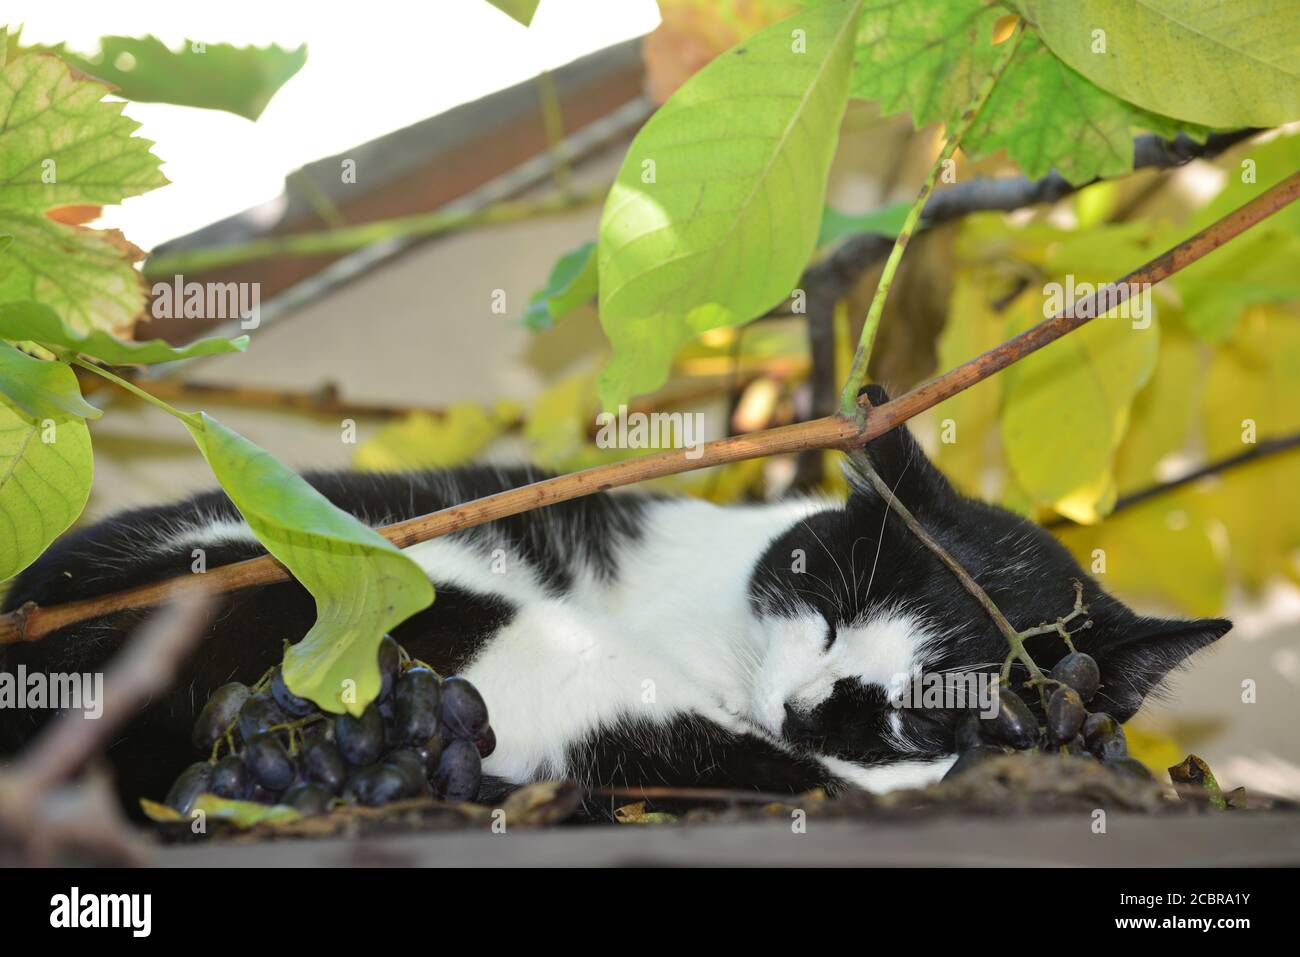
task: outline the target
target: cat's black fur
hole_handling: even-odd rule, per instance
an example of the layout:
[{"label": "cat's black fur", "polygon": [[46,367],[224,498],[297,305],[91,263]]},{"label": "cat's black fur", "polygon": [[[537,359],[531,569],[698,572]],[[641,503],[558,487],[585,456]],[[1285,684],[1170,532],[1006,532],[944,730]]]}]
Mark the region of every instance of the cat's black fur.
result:
[{"label": "cat's black fur", "polygon": [[[1074,601],[1073,580],[1083,581],[1091,627],[1078,633],[1075,643],[1100,661],[1104,686],[1094,707],[1127,720],[1173,668],[1229,630],[1226,620],[1171,621],[1141,617],[1104,592],[1048,533],[1008,511],[962,497],[928,461],[903,427],[872,442],[868,450],[875,469],[934,536],[972,573],[1014,625],[1022,628],[1069,613]],[[838,629],[873,609],[901,607],[934,623],[945,636],[929,670],[997,670],[1006,645],[978,603],[872,492],[857,487],[845,506],[816,513],[775,536],[764,554],[755,554],[749,590],[755,613],[775,617],[816,609],[827,617],[826,646],[836,642]],[[586,783],[598,786],[667,785],[733,787],[789,792],[840,783],[815,755],[833,756],[868,766],[898,759],[879,718],[886,707],[882,689],[846,678],[812,711],[788,710],[779,741],[758,733],[738,733],[691,714],[663,722],[619,720],[568,747],[568,763]],[[125,797],[161,796],[181,768],[194,759],[188,732],[210,691],[229,680],[253,681],[281,657],[283,641],[303,635],[315,619],[314,601],[293,582],[232,593],[222,598],[203,643],[170,693],[152,702],[109,750]],[[190,550],[158,555],[149,550],[197,510],[214,519],[239,518],[224,492],[210,492],[178,504],[127,512],[62,537],[12,584],[3,608],[56,605],[175,576],[189,571]],[[620,550],[639,538],[647,497],[602,492],[455,534],[486,553],[502,546],[537,566],[554,595],[564,596],[580,566],[612,581],[619,573]],[[333,503],[374,525],[400,520],[538,480],[543,474],[530,469],[469,467],[430,476],[325,473],[306,476]],[[518,610],[508,599],[439,582],[436,602],[397,628],[394,636],[416,656],[447,675],[464,669]],[[146,613],[128,612],[77,624],[35,642],[0,649],[0,670],[99,671]],[[956,712],[909,712],[907,731],[916,757],[952,754]],[[11,754],[29,739],[46,715],[0,710],[0,749]],[[263,554],[255,544],[215,541],[205,545],[209,568]],[[1043,636],[1030,645],[1040,665],[1051,666],[1066,650],[1059,638]],[[793,572],[789,557],[797,548],[807,556],[806,574]],[[844,567],[871,568],[870,578],[843,575]],[[485,795],[509,786],[489,781]]]}]

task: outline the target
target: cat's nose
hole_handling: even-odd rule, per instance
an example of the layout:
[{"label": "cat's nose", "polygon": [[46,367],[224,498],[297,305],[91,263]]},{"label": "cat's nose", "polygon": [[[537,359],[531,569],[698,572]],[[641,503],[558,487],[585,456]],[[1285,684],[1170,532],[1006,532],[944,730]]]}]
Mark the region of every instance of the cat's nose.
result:
[{"label": "cat's nose", "polygon": [[816,737],[816,724],[810,714],[801,714],[787,702],[784,706],[785,716],[781,731],[782,737],[793,742],[806,741]]}]

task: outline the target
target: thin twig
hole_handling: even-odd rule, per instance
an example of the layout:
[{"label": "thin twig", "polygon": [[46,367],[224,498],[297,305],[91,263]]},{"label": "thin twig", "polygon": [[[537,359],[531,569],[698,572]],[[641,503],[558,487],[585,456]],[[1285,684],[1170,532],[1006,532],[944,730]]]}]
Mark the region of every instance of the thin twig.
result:
[{"label": "thin twig", "polygon": [[180,251],[149,257],[144,266],[145,277],[155,279],[188,273],[198,273],[251,261],[275,257],[324,255],[350,252],[383,240],[398,238],[428,237],[468,227],[508,223],[565,212],[603,200],[609,188],[608,183],[579,192],[553,194],[539,200],[504,201],[481,209],[466,212],[441,210],[320,231],[267,237],[242,243]]},{"label": "thin twig", "polygon": [[[1059,314],[888,403],[870,408],[864,424],[833,416],[708,443],[698,450],[673,449],[551,478],[378,529],[387,539],[402,547],[504,517],[616,487],[720,464],[816,448],[848,450],[862,445],[1087,323],[1103,301],[1112,307],[1127,299],[1134,287],[1163,281],[1300,197],[1300,173],[1295,173],[1191,237]],[[193,575],[174,580],[42,609],[33,603],[0,617],[0,644],[37,639],[67,625],[118,611],[156,605],[179,580],[192,580]],[[211,568],[200,579],[210,591],[221,592],[290,580],[289,573],[269,555],[239,563]]]}]

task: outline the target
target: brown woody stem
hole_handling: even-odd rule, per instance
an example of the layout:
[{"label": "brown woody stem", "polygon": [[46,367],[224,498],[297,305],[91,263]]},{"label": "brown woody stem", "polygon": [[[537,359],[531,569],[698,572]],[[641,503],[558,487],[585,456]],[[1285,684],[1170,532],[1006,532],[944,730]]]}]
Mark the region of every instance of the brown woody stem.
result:
[{"label": "brown woody stem", "polygon": [[[1112,307],[1127,299],[1134,284],[1158,284],[1300,197],[1300,171],[1278,183],[1248,203],[1069,309],[884,405],[871,407],[862,426],[838,415],[707,443],[697,457],[687,457],[688,450],[674,449],[556,477],[381,528],[379,532],[401,548],[454,531],[581,496],[650,479],[736,461],[815,448],[859,449],[862,445],[1087,323],[1104,295]],[[181,583],[193,583],[194,576],[186,575],[169,581],[46,608],[30,604],[0,617],[0,644],[36,639],[76,622],[119,611],[157,605]],[[268,555],[239,563],[212,568],[200,579],[209,591],[220,592],[290,580],[288,571]]]}]

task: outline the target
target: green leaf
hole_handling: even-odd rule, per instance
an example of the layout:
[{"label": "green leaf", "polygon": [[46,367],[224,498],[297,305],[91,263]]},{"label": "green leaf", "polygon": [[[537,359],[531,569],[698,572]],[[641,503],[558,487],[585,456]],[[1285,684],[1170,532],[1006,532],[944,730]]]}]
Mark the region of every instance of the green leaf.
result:
[{"label": "green leaf", "polygon": [[386,632],[433,601],[433,586],[418,565],[375,531],[332,504],[300,477],[260,448],[203,412],[183,419],[215,475],[262,544],[317,600],[317,621],[305,637],[286,651],[282,673],[290,690],[330,712],[360,714],[380,690],[380,674],[377,661],[379,643]]},{"label": "green leaf", "polygon": [[6,343],[0,341],[0,391],[31,417],[38,419],[51,418],[63,413],[83,418],[100,418],[102,412],[84,400],[80,392],[75,373],[61,362],[41,360],[26,354]]},{"label": "green leaf", "polygon": [[226,821],[242,829],[263,823],[284,823],[301,819],[301,813],[288,805],[266,804],[257,802],[222,798],[212,794],[205,793],[199,795],[193,803],[190,814],[200,811],[212,819]]},{"label": "green leaf", "polygon": [[102,329],[121,335],[129,335],[147,300],[139,274],[131,263],[143,254],[114,231],[100,231],[63,225],[39,214],[0,207],[0,227],[12,233],[16,240],[0,263],[0,300],[37,300],[51,307],[75,329]]},{"label": "green leaf", "polygon": [[73,73],[64,61],[52,56],[30,54],[11,58],[0,72],[0,231],[13,237],[0,266],[0,300],[34,299],[50,305],[76,329],[100,328],[123,335],[130,333],[146,302],[140,278],[132,264],[144,254],[113,231],[97,231],[67,226],[46,218],[46,210],[69,205],[114,203],[165,184],[158,158],[150,152],[151,142],[132,135],[139,125],[122,114],[123,103],[104,101],[106,85]]},{"label": "green leaf", "polygon": [[1279,126],[1300,117],[1300,18],[1291,0],[1277,0],[1245,6],[1212,0],[1073,0],[1069,4],[1052,0],[1014,0],[1056,55],[1098,86],[1149,111],[1218,128]]},{"label": "green leaf", "polygon": [[[0,399],[0,582],[12,577],[36,559],[47,546],[79,517],[89,496],[93,472],[93,459],[89,434],[83,418],[62,413],[41,419],[31,418],[6,401]],[[65,367],[60,367],[69,377],[73,373]]]},{"label": "green leaf", "polygon": [[1033,33],[1027,33],[962,146],[974,158],[1005,149],[1029,179],[1037,179],[1054,169],[1072,183],[1081,184],[1098,177],[1120,176],[1132,170],[1134,128],[1144,124],[1137,112],[1057,59]]},{"label": "green leaf", "polygon": [[152,142],[132,135],[140,124],[121,114],[124,104],[102,101],[109,88],[88,78],[74,76],[66,63],[50,55],[24,55],[9,62],[0,73],[0,207],[37,212],[70,204],[112,204],[168,183],[159,170],[160,160],[150,152]]},{"label": "green leaf", "polygon": [[593,300],[598,294],[598,273],[595,243],[589,241],[563,255],[553,267],[545,287],[533,294],[522,323],[532,331],[544,331],[567,314]]},{"label": "green leaf", "polygon": [[74,330],[46,305],[34,302],[0,303],[0,339],[36,342],[54,351],[77,353],[89,356],[114,365],[147,365],[206,355],[242,351],[247,347],[248,336],[240,336],[233,339],[206,338],[176,349],[161,339],[138,342],[118,340],[97,329],[82,333]]},{"label": "green leaf", "polygon": [[608,408],[664,383],[675,349],[707,329],[744,323],[760,315],[789,295],[816,244],[828,172],[846,102],[854,26],[861,3],[819,4],[764,29],[695,73],[647,122],[632,143],[606,203],[599,232],[600,318],[614,353],[600,380],[601,399]]},{"label": "green leaf", "polygon": [[118,96],[140,102],[158,102],[226,111],[256,121],[274,95],[306,63],[307,51],[305,44],[291,51],[274,44],[267,47],[238,47],[228,44],[200,44],[188,39],[174,52],[154,36],[141,37],[105,36],[97,54],[85,56],[62,50],[61,54],[80,69],[112,84]]},{"label": "green leaf", "polygon": [[897,238],[911,206],[911,202],[898,202],[864,214],[855,215],[843,213],[827,205],[824,210],[820,229],[816,244],[820,248],[831,244],[848,235],[866,233],[875,233],[891,238]]},{"label": "green leaf", "polygon": [[490,4],[525,26],[530,26],[540,1],[541,0],[487,0]]},{"label": "green leaf", "polygon": [[[1170,136],[1183,126],[1164,117],[1152,115],[1107,92],[1055,57],[1034,33],[1026,32],[1013,58],[961,145],[972,160],[1004,148],[1027,176],[1037,179],[1053,168],[1075,184],[1132,170],[1132,128],[1142,126]],[[852,95],[879,101],[885,116],[907,109],[916,128],[935,122],[954,127],[995,64],[1000,50],[992,42],[994,27],[1006,10],[983,0],[947,0],[943,3],[916,3],[911,0],[882,0],[865,8],[859,25],[852,82]]]},{"label": "green leaf", "polygon": [[[1048,505],[1078,522],[1094,523],[1113,506],[1116,493],[1111,464],[1116,451],[1125,434],[1132,402],[1155,368],[1159,336],[1157,322],[1149,316],[1147,328],[1136,328],[1131,320],[1114,316],[1097,318],[1009,367],[1001,374],[1005,385],[1000,427],[1007,460],[1019,486],[1039,504]],[[1012,307],[1007,338],[1045,318],[1044,297],[1034,289],[1023,294]]]}]

